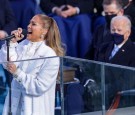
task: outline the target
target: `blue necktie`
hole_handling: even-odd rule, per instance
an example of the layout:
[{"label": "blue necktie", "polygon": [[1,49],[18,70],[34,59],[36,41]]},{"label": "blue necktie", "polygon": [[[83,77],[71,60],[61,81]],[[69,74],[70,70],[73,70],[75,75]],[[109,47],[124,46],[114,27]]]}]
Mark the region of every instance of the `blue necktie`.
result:
[{"label": "blue necktie", "polygon": [[117,52],[119,49],[119,47],[115,46],[113,50],[112,49],[111,57],[110,55],[109,59],[113,58],[113,57]]}]

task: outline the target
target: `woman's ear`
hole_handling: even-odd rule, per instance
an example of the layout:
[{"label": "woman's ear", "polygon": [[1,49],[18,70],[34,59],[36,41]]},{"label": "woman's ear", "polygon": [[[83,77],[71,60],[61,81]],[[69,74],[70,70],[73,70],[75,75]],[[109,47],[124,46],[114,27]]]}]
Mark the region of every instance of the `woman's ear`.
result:
[{"label": "woman's ear", "polygon": [[45,39],[46,33],[47,35],[48,30],[44,29],[43,31],[42,29],[42,33],[40,37],[41,39]]},{"label": "woman's ear", "polygon": [[49,30],[45,29],[43,31],[43,35],[45,35],[46,37],[46,35],[48,31]]}]

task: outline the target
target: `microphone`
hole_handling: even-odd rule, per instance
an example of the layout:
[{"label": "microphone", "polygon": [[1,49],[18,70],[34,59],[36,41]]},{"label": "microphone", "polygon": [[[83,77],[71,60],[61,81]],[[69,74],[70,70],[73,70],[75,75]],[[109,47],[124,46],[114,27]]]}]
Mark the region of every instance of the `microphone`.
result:
[{"label": "microphone", "polygon": [[[1,40],[10,40],[15,37],[14,33],[13,35],[10,35],[2,39],[0,39]],[[26,36],[28,32],[26,31],[28,30],[23,29],[21,34],[25,36]]]}]

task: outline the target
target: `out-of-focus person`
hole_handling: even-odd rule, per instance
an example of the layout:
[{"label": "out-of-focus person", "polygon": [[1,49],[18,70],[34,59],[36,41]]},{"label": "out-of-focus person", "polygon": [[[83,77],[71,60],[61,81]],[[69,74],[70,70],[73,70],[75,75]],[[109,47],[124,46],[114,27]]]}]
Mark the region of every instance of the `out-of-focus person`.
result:
[{"label": "out-of-focus person", "polygon": [[91,41],[92,36],[91,27],[91,20],[93,13],[94,4],[94,0],[76,0],[78,1],[70,0],[58,0],[60,1],[54,0],[41,0],[40,5],[42,11],[48,15],[51,15],[56,21],[60,29],[60,31],[62,38],[63,43],[67,44],[66,45],[67,50],[66,55],[75,57],[79,57],[83,58],[86,52]]},{"label": "out-of-focus person", "polygon": [[129,17],[131,21],[132,26],[131,31],[131,35],[130,36],[132,37],[130,37],[133,42],[135,42],[135,12],[134,14],[135,10],[135,1],[133,0],[122,0],[123,3],[124,15],[130,16]]}]

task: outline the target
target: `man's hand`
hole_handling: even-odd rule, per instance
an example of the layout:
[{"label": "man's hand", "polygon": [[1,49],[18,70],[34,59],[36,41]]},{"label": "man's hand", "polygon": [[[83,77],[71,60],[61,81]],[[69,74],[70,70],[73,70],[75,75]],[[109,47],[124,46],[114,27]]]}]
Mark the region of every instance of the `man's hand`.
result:
[{"label": "man's hand", "polygon": [[77,10],[76,7],[70,6],[72,5],[67,5],[67,7],[68,9],[64,11],[61,12],[67,16],[65,18],[72,16],[77,14]]},{"label": "man's hand", "polygon": [[67,13],[66,15],[62,10],[60,6],[60,8],[56,7],[58,8],[55,8],[55,13],[60,16],[66,18],[67,17]]},{"label": "man's hand", "polygon": [[54,11],[56,14],[65,18],[72,16],[77,14],[77,10],[76,7],[75,7],[68,5],[67,6],[67,10],[63,10],[63,6],[62,6],[58,8],[59,7],[55,8],[55,11]]}]

